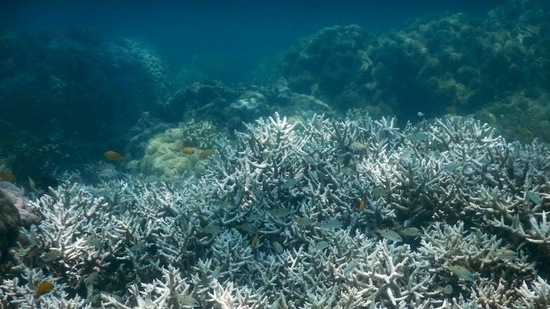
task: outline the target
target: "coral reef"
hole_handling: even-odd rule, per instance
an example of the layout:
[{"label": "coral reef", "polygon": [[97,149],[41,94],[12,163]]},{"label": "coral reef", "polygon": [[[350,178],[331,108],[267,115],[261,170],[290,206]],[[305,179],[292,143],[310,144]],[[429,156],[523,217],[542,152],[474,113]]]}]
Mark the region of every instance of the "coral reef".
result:
[{"label": "coral reef", "polygon": [[[538,1],[515,0],[509,2],[489,13],[488,19],[480,20],[461,14],[455,14],[427,20],[418,20],[401,29],[381,34],[366,34],[356,25],[329,27],[302,41],[300,45],[288,52],[282,62],[278,76],[294,92],[312,95],[325,101],[335,109],[343,111],[357,107],[364,108],[368,106],[385,114],[392,112],[402,120],[412,119],[419,112],[429,117],[439,117],[449,112],[465,115],[482,109],[496,116],[496,127],[500,128],[514,122],[509,110],[517,109],[528,115],[534,115],[536,121],[515,122],[511,131],[523,131],[523,134],[509,136],[530,141],[547,127],[548,104],[550,73],[549,40],[550,29],[548,4]],[[539,136],[548,142],[548,136],[543,133]],[[504,114],[504,119],[500,121],[499,114]]]},{"label": "coral reef", "polygon": [[[356,25],[328,27],[308,38],[287,53],[268,85],[226,85],[217,81],[191,82],[188,78],[176,87],[161,57],[144,43],[128,39],[105,39],[94,30],[73,28],[61,33],[40,32],[29,34],[0,31],[0,116],[0,151],[7,159],[0,158],[0,178],[19,180],[19,185],[31,186],[25,180],[31,177],[45,190],[52,175],[77,168],[97,159],[108,149],[116,150],[132,163],[124,162],[126,167],[135,172],[140,171],[140,161],[150,138],[183,120],[208,121],[231,132],[244,129],[244,123],[276,113],[306,118],[322,113],[330,117],[342,115],[350,108],[360,108],[376,115],[396,115],[403,124],[412,119],[423,120],[417,113],[429,118],[450,112],[463,115],[476,113],[482,121],[489,123],[508,139],[550,141],[549,107],[550,51],[548,5],[546,1],[528,0],[511,0],[480,19],[457,14],[416,21],[387,33],[365,33]],[[148,163],[143,171],[147,174],[164,172],[151,170],[152,165]]]},{"label": "coral reef", "polygon": [[6,252],[9,247],[14,245],[18,235],[18,230],[21,223],[20,216],[18,210],[14,204],[4,192],[4,190],[0,189],[0,260]]},{"label": "coral reef", "polygon": [[498,132],[510,139],[516,140],[527,141],[538,139],[547,143],[550,141],[550,103],[550,94],[545,95],[535,98],[531,98],[524,92],[518,92],[476,112],[476,117],[481,120],[490,124],[496,128]]},{"label": "coral reef", "polygon": [[[316,34],[303,40],[300,45],[288,52],[281,64],[280,78],[286,81],[290,89],[294,92],[313,95],[329,102],[334,102],[335,107],[346,109],[346,106],[337,106],[339,96],[350,96],[349,91],[357,91],[353,88],[360,87],[362,76],[369,67],[366,63],[369,59],[366,50],[368,41],[358,25],[338,26],[322,29]],[[361,104],[352,100],[346,104],[348,108],[355,105]]]},{"label": "coral reef", "polygon": [[[548,1],[511,0],[481,20],[458,14],[418,21],[386,34],[368,34],[355,25],[325,28],[288,52],[270,86],[231,86],[215,81],[193,83],[173,91],[162,61],[150,48],[128,39],[106,41],[91,30],[70,29],[62,35],[39,33],[30,35],[0,34],[0,176],[0,183],[0,308],[494,308],[550,308],[550,149],[549,94],[550,54]],[[441,115],[448,113],[475,114],[477,118]],[[366,112],[400,116],[371,118]],[[109,162],[97,161],[107,150]],[[29,197],[15,184],[29,188]],[[63,181],[50,177],[52,169]],[[407,122],[418,113],[418,123]]]},{"label": "coral reef", "polygon": [[1,284],[0,298],[6,306],[25,308],[85,307],[132,308],[182,308],[203,307],[226,308],[469,308],[476,307],[543,308],[550,304],[550,287],[545,262],[550,256],[550,227],[547,216],[550,205],[550,149],[536,142],[530,144],[508,143],[489,126],[470,118],[446,117],[398,129],[393,118],[372,119],[364,114],[339,121],[316,115],[303,121],[291,121],[277,114],[248,125],[246,131],[236,132],[236,140],[220,139],[201,176],[178,183],[144,183],[131,177],[90,187],[70,180],[30,204],[43,220],[22,232],[27,244],[11,250],[14,265]]},{"label": "coral reef", "polygon": [[245,129],[244,123],[252,122],[259,117],[265,117],[275,112],[294,115],[310,116],[316,113],[335,114],[334,109],[319,99],[312,96],[292,92],[284,84],[275,82],[269,87],[258,87],[230,86],[217,81],[212,82],[198,82],[191,85],[182,87],[176,91],[168,101],[163,118],[173,121],[180,121],[183,114],[183,119],[193,119],[197,121],[208,121],[214,123],[219,127],[226,128],[228,132]]},{"label": "coral reef", "polygon": [[93,31],[71,29],[62,34],[55,34],[44,32],[32,34],[17,34],[0,31],[0,102],[0,133],[4,138],[0,142],[0,148],[9,155],[14,157],[12,170],[19,178],[26,179],[28,175],[38,180],[38,175],[50,175],[58,165],[68,166],[85,162],[96,155],[99,147],[114,147],[124,144],[124,135],[115,132],[126,132],[145,110],[155,111],[163,108],[171,89],[162,61],[152,50],[133,40],[109,40],[102,38]]},{"label": "coral reef", "polygon": [[[198,122],[191,120],[181,124],[176,128],[171,128],[157,135],[149,140],[146,147],[144,156],[139,161],[139,167],[142,175],[151,179],[177,180],[194,175],[196,171],[196,164],[203,159],[206,159],[205,153],[210,151],[214,144],[214,141],[221,138],[226,135],[211,123],[206,121]],[[184,148],[188,148],[187,152]]]},{"label": "coral reef", "polygon": [[2,257],[7,253],[7,249],[16,243],[19,233],[19,227],[24,226],[29,227],[39,221],[39,217],[32,212],[29,206],[30,201],[24,194],[24,192],[11,183],[0,180],[0,265],[2,261]]},{"label": "coral reef", "polygon": [[29,206],[30,200],[25,196],[25,192],[11,183],[3,181],[0,181],[0,190],[2,191],[4,203],[5,202],[12,204],[17,208],[21,222],[21,225],[25,226],[29,226],[39,221],[39,218],[33,214]]},{"label": "coral reef", "polygon": [[[235,102],[246,89],[239,87],[234,88],[217,81],[211,82],[199,82],[184,86],[175,91],[169,99],[167,103],[168,106],[166,118],[176,122],[182,119],[194,119],[198,121],[226,121],[226,118],[232,118],[224,112],[229,106],[231,102]],[[227,126],[231,130],[233,128]]]}]

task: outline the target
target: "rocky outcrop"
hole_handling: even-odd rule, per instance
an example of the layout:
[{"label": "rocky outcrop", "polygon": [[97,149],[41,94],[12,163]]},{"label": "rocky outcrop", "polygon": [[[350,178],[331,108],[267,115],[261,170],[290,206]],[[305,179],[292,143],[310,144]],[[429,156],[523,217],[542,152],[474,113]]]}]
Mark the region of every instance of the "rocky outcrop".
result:
[{"label": "rocky outcrop", "polygon": [[18,233],[18,229],[21,224],[21,220],[18,209],[12,201],[10,197],[3,191],[5,190],[0,189],[0,259],[9,247],[14,244],[17,238]]},{"label": "rocky outcrop", "polygon": [[18,231],[20,226],[29,226],[34,223],[38,222],[40,218],[32,212],[28,206],[29,200],[24,196],[24,192],[14,185],[8,182],[0,181],[0,260],[9,247],[14,245],[18,237]]}]

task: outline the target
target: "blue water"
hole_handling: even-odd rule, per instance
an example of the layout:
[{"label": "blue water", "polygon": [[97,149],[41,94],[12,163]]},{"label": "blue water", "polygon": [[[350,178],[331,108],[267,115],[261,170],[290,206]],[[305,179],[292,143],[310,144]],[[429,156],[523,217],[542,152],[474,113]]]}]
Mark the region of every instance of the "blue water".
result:
[{"label": "blue water", "polygon": [[448,12],[462,12],[474,16],[480,16],[504,1],[491,0],[487,1],[438,1],[434,0],[414,1],[267,1],[154,1],[101,1],[3,1],[0,5],[0,30],[33,32],[41,30],[60,32],[72,27],[94,29],[107,38],[116,37],[136,38],[149,42],[168,64],[172,72],[191,67],[199,71],[204,79],[216,79],[228,82],[250,81],[253,70],[260,65],[268,65],[276,61],[280,55],[299,42],[300,38],[313,34],[324,27],[336,25],[357,24],[367,31],[381,32],[391,30],[419,17],[432,17]]},{"label": "blue water", "polygon": [[[435,23],[459,12],[474,19],[453,17],[458,23],[475,32],[478,42],[486,30],[482,21],[489,11],[506,1],[438,1],[432,0],[412,1],[158,1],[154,5],[152,1],[30,1],[0,0],[0,171],[15,175],[19,179],[41,179],[75,165],[104,159],[102,155],[106,150],[116,150],[128,158],[138,159],[142,156],[147,139],[171,126],[190,118],[212,121],[230,132],[243,128],[243,124],[276,111],[282,112],[292,103],[304,109],[287,111],[307,115],[318,111],[299,101],[287,102],[285,91],[275,92],[286,87],[279,79],[287,79],[289,91],[318,98],[340,113],[354,107],[374,107],[379,114],[396,115],[402,122],[419,120],[418,111],[429,117],[440,116],[457,106],[452,99],[468,97],[458,91],[475,78],[464,77],[466,84],[448,84],[447,76],[459,76],[458,69],[446,62],[438,67],[439,71],[415,81],[415,73],[424,67],[418,53],[404,59],[400,52],[405,49],[379,47],[369,57],[383,66],[362,74],[358,74],[357,55],[349,58],[328,38],[317,51],[295,58],[292,51],[303,40],[318,33],[326,27],[356,24],[362,28],[360,43],[364,51],[372,47],[370,38],[383,37],[418,19]],[[490,68],[479,74],[489,86],[475,84],[466,90],[480,94],[478,100],[467,101],[471,110],[491,101],[496,82],[504,80],[496,91],[500,96],[510,88],[520,94],[524,85],[534,85],[529,93],[545,94],[545,69],[538,59],[532,61],[541,77],[537,83],[521,79],[528,74],[509,74],[501,59],[514,59],[511,68],[530,67],[521,60],[530,58],[521,53],[534,43],[525,41],[527,45],[517,44],[508,57],[496,57],[483,60],[471,56],[459,64],[468,68]],[[429,39],[434,45],[429,56],[437,60],[450,48],[471,55],[470,35],[457,30],[453,37],[448,34],[439,40]],[[237,104],[239,97],[258,90],[269,99],[248,111]],[[195,82],[203,82],[204,94],[182,96]],[[291,73],[281,75],[286,60],[296,65]],[[426,83],[433,76],[441,87]],[[544,56],[544,45],[537,49]],[[307,61],[319,56],[322,61]]]}]

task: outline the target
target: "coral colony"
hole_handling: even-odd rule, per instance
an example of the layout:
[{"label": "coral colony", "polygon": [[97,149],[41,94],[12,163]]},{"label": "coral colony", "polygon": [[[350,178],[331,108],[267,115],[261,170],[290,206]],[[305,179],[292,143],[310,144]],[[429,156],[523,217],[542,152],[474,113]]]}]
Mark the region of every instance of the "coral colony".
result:
[{"label": "coral colony", "polygon": [[[304,40],[284,56],[278,71],[267,86],[226,86],[216,80],[175,86],[162,60],[153,51],[130,39],[106,41],[85,30],[62,34],[21,36],[3,31],[0,40],[3,49],[0,84],[0,146],[0,308],[550,308],[550,103],[549,1],[513,0],[492,11],[483,20],[457,14],[430,20],[420,20],[386,34],[368,34],[355,25],[329,27]],[[442,114],[474,114],[475,118]],[[96,154],[103,162],[89,163]]]},{"label": "coral colony", "polygon": [[550,149],[536,142],[529,144],[509,143],[493,133],[492,128],[468,117],[445,117],[397,129],[392,118],[373,119],[364,115],[351,115],[343,121],[317,115],[307,119],[287,119],[276,114],[252,123],[233,140],[218,138],[201,174],[170,182],[146,182],[130,176],[92,186],[69,180],[27,205],[42,220],[21,231],[19,245],[10,249],[14,259],[1,286],[0,296],[4,308],[416,308],[547,308],[550,304],[547,262],[550,257]]}]

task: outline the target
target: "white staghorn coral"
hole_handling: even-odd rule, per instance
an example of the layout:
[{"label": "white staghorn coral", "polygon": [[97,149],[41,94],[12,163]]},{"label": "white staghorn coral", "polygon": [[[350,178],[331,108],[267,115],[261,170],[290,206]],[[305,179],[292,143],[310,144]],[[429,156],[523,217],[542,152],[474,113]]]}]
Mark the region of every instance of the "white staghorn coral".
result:
[{"label": "white staghorn coral", "polygon": [[151,283],[142,283],[141,286],[134,284],[128,290],[137,303],[131,307],[123,304],[118,299],[111,295],[106,294],[102,295],[103,301],[101,306],[113,306],[116,308],[127,309],[136,307],[141,308],[193,308],[201,305],[192,295],[196,292],[191,289],[191,285],[186,282],[180,275],[178,270],[171,265],[167,268],[162,268],[163,275],[162,279],[156,279]]},{"label": "white staghorn coral", "polygon": [[[392,119],[373,120],[368,117],[334,120],[318,116],[299,123],[276,115],[272,118],[259,120],[244,132],[238,133],[235,141],[221,140],[200,177],[176,184],[148,183],[129,177],[124,181],[112,181],[94,186],[68,182],[32,203],[42,218],[40,224],[23,232],[30,245],[16,249],[19,263],[3,283],[2,298],[5,304],[31,306],[36,300],[52,308],[63,301],[88,307],[142,308],[182,308],[203,307],[226,308],[348,308],[471,307],[475,304],[527,307],[531,304],[543,304],[548,298],[547,279],[540,265],[549,255],[549,238],[550,151],[536,142],[528,146],[505,142],[494,134],[491,128],[470,118],[448,117],[399,130]],[[48,280],[55,283],[54,292],[32,299],[33,282],[27,274],[35,272],[47,269]]]}]

